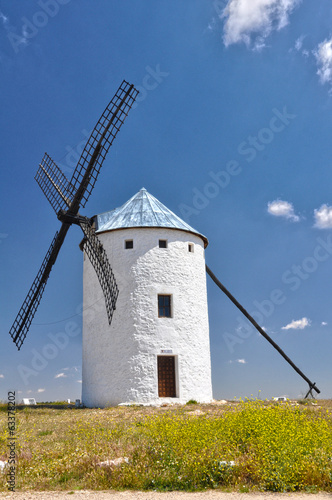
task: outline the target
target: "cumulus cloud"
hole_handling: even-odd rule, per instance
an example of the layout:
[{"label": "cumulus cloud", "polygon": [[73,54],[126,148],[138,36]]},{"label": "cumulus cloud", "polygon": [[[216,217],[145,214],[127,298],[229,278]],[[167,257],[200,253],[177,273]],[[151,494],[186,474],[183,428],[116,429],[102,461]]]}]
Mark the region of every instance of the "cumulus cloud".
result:
[{"label": "cumulus cloud", "polygon": [[242,358],[243,359],[236,359],[235,361],[231,360],[229,362],[230,364],[235,363],[245,364],[247,363],[246,360]]},{"label": "cumulus cloud", "polygon": [[59,378],[65,378],[68,376],[64,374],[66,373],[61,372],[61,373],[56,374],[54,378],[56,379]]},{"label": "cumulus cloud", "polygon": [[322,322],[321,323],[322,326],[327,326],[328,323],[324,321]]},{"label": "cumulus cloud", "polygon": [[42,393],[45,392],[45,388],[39,388],[37,391],[38,393]]},{"label": "cumulus cloud", "polygon": [[268,203],[268,213],[275,216],[284,217],[287,219],[294,221],[292,222],[297,222],[301,219],[296,215],[294,211],[294,208],[292,204],[286,201],[280,200],[275,200],[273,201]]},{"label": "cumulus cloud", "polygon": [[279,30],[288,24],[289,20],[289,16],[292,11],[302,0],[229,0],[220,17],[225,18],[224,31],[224,42],[226,46],[236,43],[244,43],[248,46],[253,42],[254,49],[262,49],[265,45],[265,40],[270,33],[275,29]]},{"label": "cumulus cloud", "polygon": [[0,374],[0,378],[4,378],[4,375],[2,374]]},{"label": "cumulus cloud", "polygon": [[323,42],[319,44],[317,48],[314,52],[316,59],[318,69],[317,73],[322,84],[328,83],[332,83],[332,38],[328,39],[330,40],[326,39]]},{"label": "cumulus cloud", "polygon": [[321,229],[327,229],[332,228],[332,207],[327,205],[328,204],[323,204],[319,209],[315,209],[314,211],[314,215],[315,221],[314,227]]},{"label": "cumulus cloud", "polygon": [[304,317],[302,319],[298,320],[294,320],[290,323],[283,327],[282,328],[283,330],[294,329],[303,329],[308,326],[310,326],[311,322],[308,318]]}]

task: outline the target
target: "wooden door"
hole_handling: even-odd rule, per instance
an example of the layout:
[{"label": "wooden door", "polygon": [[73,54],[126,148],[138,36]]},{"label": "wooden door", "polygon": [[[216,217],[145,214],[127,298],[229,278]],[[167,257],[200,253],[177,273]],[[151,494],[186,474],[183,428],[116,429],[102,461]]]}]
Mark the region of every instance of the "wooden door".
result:
[{"label": "wooden door", "polygon": [[158,356],[158,391],[159,397],[176,397],[175,371],[175,360],[174,356]]}]

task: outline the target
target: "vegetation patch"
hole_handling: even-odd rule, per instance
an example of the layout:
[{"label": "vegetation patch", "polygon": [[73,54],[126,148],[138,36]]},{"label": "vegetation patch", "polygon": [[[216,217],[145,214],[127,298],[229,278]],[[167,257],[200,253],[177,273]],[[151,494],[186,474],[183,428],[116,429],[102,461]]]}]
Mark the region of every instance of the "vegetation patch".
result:
[{"label": "vegetation patch", "polygon": [[[318,400],[316,405],[285,403],[269,403],[257,400],[223,405],[198,405],[200,411],[192,411],[191,405],[161,408],[136,407],[100,409],[30,409],[18,410],[16,415],[17,429],[17,489],[52,490],[101,489],[180,490],[195,491],[208,488],[225,488],[240,491],[332,491],[332,411]],[[5,412],[0,412],[0,460],[6,460],[8,431]],[[6,478],[4,472],[0,476],[1,489],[6,490]]]}]

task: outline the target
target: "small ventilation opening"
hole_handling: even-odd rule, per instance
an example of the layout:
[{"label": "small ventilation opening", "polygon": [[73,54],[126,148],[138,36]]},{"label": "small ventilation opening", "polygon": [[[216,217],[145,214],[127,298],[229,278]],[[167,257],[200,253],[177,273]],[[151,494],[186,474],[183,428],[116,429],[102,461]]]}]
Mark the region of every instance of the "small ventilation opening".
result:
[{"label": "small ventilation opening", "polygon": [[193,253],[194,251],[194,244],[189,243],[188,246],[188,252]]},{"label": "small ventilation opening", "polygon": [[125,249],[133,249],[133,240],[126,240],[125,243]]},{"label": "small ventilation opening", "polygon": [[159,242],[159,248],[167,248],[167,240],[160,239]]}]

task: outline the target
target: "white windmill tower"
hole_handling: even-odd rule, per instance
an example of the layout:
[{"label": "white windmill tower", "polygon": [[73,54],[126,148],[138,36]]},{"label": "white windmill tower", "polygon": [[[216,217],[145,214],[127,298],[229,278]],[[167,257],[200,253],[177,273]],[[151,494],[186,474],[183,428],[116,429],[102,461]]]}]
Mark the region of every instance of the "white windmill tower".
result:
[{"label": "white windmill tower", "polygon": [[83,373],[82,400],[84,405],[101,407],[122,403],[137,403],[156,404],[169,401],[184,403],[191,399],[203,402],[211,402],[212,395],[209,333],[204,250],[208,243],[206,238],[178,217],[143,188],[120,208],[95,216],[95,229],[110,261],[119,290],[115,312],[111,325],[109,325],[102,292],[94,269],[89,259],[84,256],[83,288]]}]

